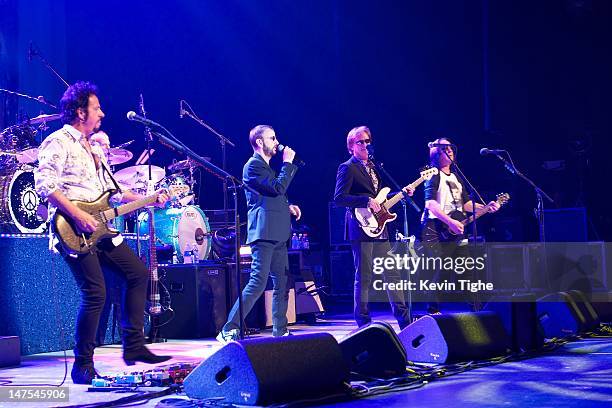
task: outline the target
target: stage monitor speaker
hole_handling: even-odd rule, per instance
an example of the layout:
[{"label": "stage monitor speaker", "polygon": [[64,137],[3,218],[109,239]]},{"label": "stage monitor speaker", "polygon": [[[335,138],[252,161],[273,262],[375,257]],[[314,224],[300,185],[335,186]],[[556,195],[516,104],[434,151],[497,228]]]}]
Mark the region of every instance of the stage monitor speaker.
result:
[{"label": "stage monitor speaker", "polygon": [[161,281],[169,291],[171,299],[171,305],[174,312],[174,318],[160,328],[161,335],[166,338],[189,339],[209,337],[214,337],[223,326],[227,317],[226,300],[226,265],[206,262],[198,264],[168,265],[159,267],[159,274],[163,277]]},{"label": "stage monitor speaker", "polygon": [[384,322],[373,322],[352,332],[345,338],[339,342],[345,361],[350,368],[351,373],[355,373],[366,376],[383,378],[399,376],[406,373],[406,352],[393,328],[388,324]]},{"label": "stage monitor speaker", "polygon": [[492,312],[467,312],[424,316],[407,327],[398,335],[406,351],[408,361],[447,364],[463,361],[488,359],[506,354],[509,343],[509,338],[498,315]]},{"label": "stage monitor speaker", "polygon": [[262,405],[323,396],[341,391],[344,383],[348,378],[348,369],[345,365],[340,347],[334,337],[326,333],[310,334],[273,338],[269,337],[235,342],[230,342],[202,363],[184,379],[184,390],[188,397],[197,399],[216,398],[224,398],[222,402],[246,405]]},{"label": "stage monitor speaker", "polygon": [[546,338],[563,337],[573,335],[593,329],[593,323],[588,316],[583,313],[583,308],[579,307],[570,294],[566,292],[557,292],[545,296],[537,300],[537,309],[538,319],[542,328]]},{"label": "stage monitor speaker", "polygon": [[511,347],[513,351],[518,352],[528,350],[536,350],[542,348],[544,341],[537,316],[536,299],[535,295],[531,294],[523,294],[519,295],[514,295],[506,301],[502,301],[488,302],[486,310],[497,313],[511,339]]}]

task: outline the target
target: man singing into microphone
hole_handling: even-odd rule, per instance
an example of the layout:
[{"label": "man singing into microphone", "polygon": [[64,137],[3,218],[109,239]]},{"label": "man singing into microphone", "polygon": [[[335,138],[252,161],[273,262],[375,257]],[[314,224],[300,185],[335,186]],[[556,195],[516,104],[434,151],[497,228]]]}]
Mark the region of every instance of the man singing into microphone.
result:
[{"label": "man singing into microphone", "polygon": [[[358,327],[368,324],[371,320],[369,308],[369,292],[372,280],[373,258],[387,257],[390,250],[387,227],[378,238],[371,238],[364,233],[353,213],[354,208],[368,208],[375,213],[381,210],[380,204],[374,199],[382,186],[381,179],[373,163],[369,160],[367,146],[372,143],[372,136],[370,130],[365,126],[352,128],[347,137],[347,149],[351,155],[350,159],[339,166],[337,173],[334,201],[336,205],[347,208],[345,220],[345,236],[351,243],[354,261],[355,272],[354,293],[354,316]],[[394,316],[397,320],[401,329],[410,324],[407,310],[402,291],[387,291]],[[399,282],[399,274],[397,270],[385,270],[385,281]],[[406,194],[412,195],[414,191],[406,188]]]},{"label": "man singing into microphone", "polygon": [[[460,237],[464,232],[464,225],[449,215],[456,211],[470,214],[473,210],[473,203],[470,199],[466,188],[460,178],[452,170],[452,165],[456,158],[454,146],[448,138],[440,138],[429,144],[429,156],[431,166],[438,168],[440,172],[425,183],[425,209],[422,216],[422,242],[426,243],[426,249],[429,256],[442,257],[455,257],[468,255],[464,249],[452,242],[441,245],[444,240],[440,234],[447,229]],[[436,296],[436,300],[426,305],[427,313],[439,313],[439,296]],[[488,205],[491,212],[497,211],[500,207],[496,201],[491,201]],[[436,271],[434,280],[439,281],[443,280],[440,275],[443,271]],[[484,208],[483,204],[475,203],[476,209]]]},{"label": "man singing into microphone", "polygon": [[[97,229],[99,221],[90,214],[80,209],[72,201],[95,201],[104,191],[115,190],[114,200],[129,202],[141,199],[140,195],[128,191],[120,192],[108,168],[106,158],[99,146],[91,144],[91,137],[100,127],[104,115],[97,96],[97,87],[90,82],[76,82],[66,90],[60,102],[60,106],[64,127],[47,137],[39,147],[39,166],[34,173],[37,192],[51,203],[51,214],[60,211],[82,232],[92,232]],[[152,353],[146,348],[143,334],[145,299],[147,290],[148,270],[119,234],[113,238],[103,239],[87,254],[71,255],[62,251],[81,292],[81,302],[77,317],[74,354],[75,359],[71,374],[74,384],[91,384],[92,379],[98,375],[94,367],[93,356],[96,343],[95,339],[101,312],[105,303],[106,289],[102,267],[112,269],[123,279],[125,286],[122,302],[122,327],[123,357],[126,364],[131,365],[136,361],[148,363],[158,363],[168,360],[170,356],[159,356]],[[169,198],[164,194],[160,194],[157,201],[161,205]],[[55,237],[51,244],[60,247]]]},{"label": "man singing into microphone", "polygon": [[[290,334],[287,328],[288,291],[287,286],[288,260],[287,245],[291,232],[290,214],[300,220],[301,212],[298,206],[289,204],[286,192],[297,171],[297,167],[293,162],[296,154],[291,148],[285,147],[282,151],[283,162],[279,175],[269,166],[270,158],[278,153],[279,144],[273,128],[265,125],[258,125],[250,131],[249,140],[254,152],[243,168],[243,182],[254,191],[245,190],[248,209],[248,233],[246,243],[251,246],[252,260],[250,279],[242,293],[242,306],[245,317],[250,311],[265,289],[270,274],[273,280],[272,318],[273,326],[273,337],[286,336]],[[218,341],[225,343],[239,339],[240,318],[238,301],[236,301],[228,316],[228,320],[217,337]]]}]

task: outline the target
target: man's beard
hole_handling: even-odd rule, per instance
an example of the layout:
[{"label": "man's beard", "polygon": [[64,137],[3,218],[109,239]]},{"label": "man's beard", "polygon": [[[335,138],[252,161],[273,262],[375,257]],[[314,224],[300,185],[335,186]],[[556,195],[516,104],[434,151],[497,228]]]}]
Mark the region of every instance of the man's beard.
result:
[{"label": "man's beard", "polygon": [[273,156],[276,154],[277,150],[276,148],[268,148],[267,146],[263,146],[263,151],[265,155],[269,156]]}]

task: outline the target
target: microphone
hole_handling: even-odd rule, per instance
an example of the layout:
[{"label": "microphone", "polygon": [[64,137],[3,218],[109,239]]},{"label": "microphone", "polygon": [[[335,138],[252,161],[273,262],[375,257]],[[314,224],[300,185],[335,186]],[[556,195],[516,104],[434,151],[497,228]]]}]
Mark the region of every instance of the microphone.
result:
[{"label": "microphone", "polygon": [[183,100],[180,100],[179,103],[179,116],[182,120],[183,116],[184,118],[185,112],[183,108]]},{"label": "microphone", "polygon": [[483,148],[481,149],[480,150],[480,155],[487,155],[492,154],[497,155],[501,153],[506,152],[506,150],[500,149],[495,149]]},{"label": "microphone", "polygon": [[444,147],[442,148],[449,147],[453,148],[456,146],[453,144],[443,143],[439,143],[429,142],[427,145],[428,148],[439,147]]},{"label": "microphone", "polygon": [[136,114],[134,111],[129,111],[126,116],[128,120],[139,122],[147,126],[153,126],[160,127],[162,126],[153,121]]},{"label": "microphone", "polygon": [[[294,156],[293,163],[295,164],[301,167],[301,166],[305,166],[305,162],[300,158],[296,155]],[[281,144],[280,143],[277,147],[279,152],[282,152],[285,148],[285,146]]]}]

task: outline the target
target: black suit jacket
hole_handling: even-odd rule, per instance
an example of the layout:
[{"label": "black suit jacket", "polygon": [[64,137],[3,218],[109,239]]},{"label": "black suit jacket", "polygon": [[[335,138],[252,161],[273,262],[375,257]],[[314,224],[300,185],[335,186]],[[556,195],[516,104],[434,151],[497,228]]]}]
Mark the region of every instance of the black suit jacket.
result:
[{"label": "black suit jacket", "polygon": [[[345,239],[351,240],[366,241],[373,239],[364,234],[353,214],[352,209],[361,207],[366,208],[370,197],[374,198],[378,192],[374,187],[372,181],[363,164],[352,156],[349,160],[340,165],[337,172],[336,185],[334,199],[335,206],[346,207],[347,211],[345,218]],[[388,235],[386,227],[384,231],[378,239],[387,239]],[[380,182],[381,178],[377,172],[379,183],[379,189],[382,187]]]},{"label": "black suit jacket", "polygon": [[243,182],[257,192],[253,193],[246,189],[246,196],[248,211],[248,230],[246,243],[249,244],[257,240],[284,241],[290,239],[291,228],[289,204],[286,192],[297,170],[297,166],[290,163],[283,163],[279,176],[259,154],[255,153],[243,167]]}]

